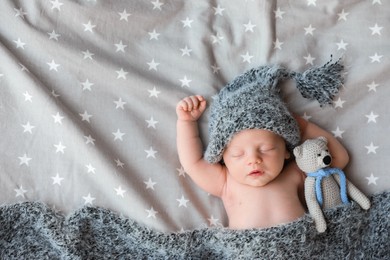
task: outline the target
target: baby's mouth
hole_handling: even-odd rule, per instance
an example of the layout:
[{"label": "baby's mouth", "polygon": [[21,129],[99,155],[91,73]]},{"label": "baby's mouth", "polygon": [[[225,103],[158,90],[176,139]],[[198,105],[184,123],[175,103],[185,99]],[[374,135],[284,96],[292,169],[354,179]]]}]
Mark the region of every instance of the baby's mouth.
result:
[{"label": "baby's mouth", "polygon": [[250,176],[257,177],[255,176],[260,176],[264,174],[264,172],[260,170],[254,170],[250,172],[249,175]]}]

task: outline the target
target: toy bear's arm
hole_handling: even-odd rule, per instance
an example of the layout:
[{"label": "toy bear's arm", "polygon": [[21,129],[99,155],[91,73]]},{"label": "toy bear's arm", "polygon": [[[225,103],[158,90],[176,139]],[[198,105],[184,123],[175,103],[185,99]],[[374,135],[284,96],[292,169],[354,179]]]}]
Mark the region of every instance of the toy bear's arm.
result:
[{"label": "toy bear's arm", "polygon": [[315,222],[316,227],[317,231],[321,233],[325,231],[327,226],[326,227],[326,222],[323,214],[322,209],[318,202],[316,197],[315,186],[315,178],[311,177],[307,177],[305,180],[305,198],[310,215],[312,216]]},{"label": "toy bear's arm", "polygon": [[[357,202],[360,206],[362,208],[366,210],[370,208],[370,200],[352,183],[347,179],[346,181],[347,183],[347,193],[351,199],[352,199]],[[334,177],[338,184],[339,186],[340,184],[340,176],[337,174],[335,174]]]}]

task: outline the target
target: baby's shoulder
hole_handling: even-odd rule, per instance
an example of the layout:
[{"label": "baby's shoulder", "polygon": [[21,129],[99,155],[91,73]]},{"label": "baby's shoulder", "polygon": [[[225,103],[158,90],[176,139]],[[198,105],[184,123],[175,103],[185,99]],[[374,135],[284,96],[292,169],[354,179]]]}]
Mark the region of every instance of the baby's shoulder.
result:
[{"label": "baby's shoulder", "polygon": [[300,184],[304,182],[306,176],[305,175],[299,168],[296,163],[294,159],[286,164],[280,176],[281,177],[286,180],[290,182],[293,181],[297,183],[298,184]]}]

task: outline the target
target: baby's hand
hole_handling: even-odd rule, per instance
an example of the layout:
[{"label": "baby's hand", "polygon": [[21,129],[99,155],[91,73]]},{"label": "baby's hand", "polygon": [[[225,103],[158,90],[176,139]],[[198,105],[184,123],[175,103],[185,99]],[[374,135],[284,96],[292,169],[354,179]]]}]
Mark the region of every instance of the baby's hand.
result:
[{"label": "baby's hand", "polygon": [[177,104],[176,111],[178,118],[178,120],[189,121],[196,121],[202,114],[205,111],[206,107],[206,101],[203,96],[197,95],[195,96],[190,96],[183,99]]}]

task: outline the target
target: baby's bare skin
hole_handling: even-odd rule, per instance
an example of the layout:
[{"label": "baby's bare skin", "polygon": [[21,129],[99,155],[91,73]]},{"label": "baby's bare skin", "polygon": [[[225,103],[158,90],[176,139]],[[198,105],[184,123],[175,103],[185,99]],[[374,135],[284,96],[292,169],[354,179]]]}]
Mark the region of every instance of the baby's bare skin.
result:
[{"label": "baby's bare skin", "polygon": [[[297,166],[294,161],[286,162],[290,157],[290,153],[286,149],[285,141],[279,136],[269,131],[258,129],[244,130],[234,135],[223,154],[224,164],[219,163],[211,164],[203,159],[203,146],[199,135],[197,121],[206,108],[206,101],[201,95],[186,97],[177,104],[176,111],[178,117],[177,124],[177,144],[179,159],[185,171],[199,187],[209,193],[222,199],[229,221],[229,228],[236,229],[263,228],[270,227],[294,221],[306,213],[302,202],[304,176]],[[303,140],[320,136],[328,137],[328,147],[333,157],[332,167],[344,168],[349,159],[347,152],[341,144],[328,132],[311,123],[305,123],[302,135]]]},{"label": "baby's bare skin", "polygon": [[303,216],[305,210],[299,197],[299,192],[301,192],[302,179],[303,177],[299,171],[292,165],[286,167],[278,177],[270,183],[261,187],[250,187],[237,183],[228,176],[226,185],[221,197],[229,220],[229,228],[236,229],[259,228],[265,228],[291,222]]}]

